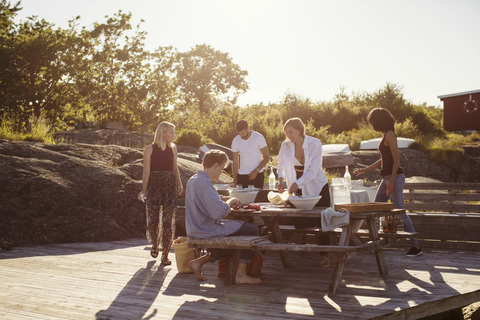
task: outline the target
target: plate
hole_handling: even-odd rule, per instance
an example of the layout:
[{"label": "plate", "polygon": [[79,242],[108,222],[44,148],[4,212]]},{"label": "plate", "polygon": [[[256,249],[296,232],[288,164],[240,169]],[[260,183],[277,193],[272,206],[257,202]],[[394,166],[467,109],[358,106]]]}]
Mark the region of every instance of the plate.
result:
[{"label": "plate", "polygon": [[253,189],[244,188],[240,189],[234,188],[229,188],[228,190],[232,192],[256,192],[262,189],[259,188],[255,188],[252,190]]},{"label": "plate", "polygon": [[273,204],[264,204],[260,205],[261,209],[278,208],[282,208],[286,206],[283,204],[275,204],[271,203]]},{"label": "plate", "polygon": [[255,209],[248,209],[241,208],[237,209],[233,209],[234,212],[255,212]]}]

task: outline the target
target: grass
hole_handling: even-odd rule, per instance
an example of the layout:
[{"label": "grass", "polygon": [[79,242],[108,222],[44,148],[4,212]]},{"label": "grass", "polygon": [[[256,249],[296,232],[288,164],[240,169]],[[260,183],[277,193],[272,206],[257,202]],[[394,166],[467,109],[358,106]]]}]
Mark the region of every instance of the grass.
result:
[{"label": "grass", "polygon": [[426,152],[432,160],[434,160],[447,166],[456,172],[460,170],[461,162],[464,156],[464,151],[463,146],[470,145],[480,145],[480,133],[475,132],[465,135],[454,133],[448,133],[442,137],[425,135],[417,138],[415,143],[410,146],[413,148]]},{"label": "grass", "polygon": [[15,123],[11,117],[4,116],[0,125],[0,139],[12,140],[21,141],[26,141],[41,142],[45,143],[56,144],[53,135],[53,129],[48,122],[46,118],[42,115],[38,116],[40,117],[32,116],[28,120],[29,125],[26,129],[19,131],[15,129]]},{"label": "grass", "polygon": [[14,243],[11,241],[6,240],[2,238],[0,238],[0,249],[8,251],[8,250],[12,250]]}]

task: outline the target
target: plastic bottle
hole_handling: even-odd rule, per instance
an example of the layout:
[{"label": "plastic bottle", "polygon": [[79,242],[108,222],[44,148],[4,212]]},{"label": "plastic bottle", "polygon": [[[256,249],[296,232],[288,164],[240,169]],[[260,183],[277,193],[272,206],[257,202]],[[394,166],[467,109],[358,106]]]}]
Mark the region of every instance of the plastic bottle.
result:
[{"label": "plastic bottle", "polygon": [[345,166],[345,171],[344,178],[346,182],[348,185],[349,189],[351,189],[351,176],[349,172],[348,166]]},{"label": "plastic bottle", "polygon": [[269,189],[271,190],[275,190],[275,179],[276,181],[275,175],[273,169],[273,167],[270,167],[269,184]]}]

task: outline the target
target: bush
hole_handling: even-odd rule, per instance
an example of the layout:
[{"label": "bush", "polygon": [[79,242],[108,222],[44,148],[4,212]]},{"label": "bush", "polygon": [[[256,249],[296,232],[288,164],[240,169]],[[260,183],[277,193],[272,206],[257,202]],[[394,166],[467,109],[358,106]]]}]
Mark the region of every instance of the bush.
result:
[{"label": "bush", "polygon": [[412,120],[410,117],[400,123],[396,123],[395,126],[395,132],[398,137],[402,137],[414,139],[417,139],[422,133],[417,126]]},{"label": "bush", "polygon": [[53,135],[53,131],[46,118],[42,114],[38,117],[32,116],[29,119],[30,125],[30,129],[25,135],[23,141],[31,141],[49,143],[54,144],[55,142]]},{"label": "bush", "polygon": [[7,116],[4,116],[1,122],[0,127],[0,139],[13,140],[20,140],[18,139],[18,135],[19,134],[15,133],[14,127],[15,125],[14,120]]},{"label": "bush", "polygon": [[190,129],[186,129],[181,131],[177,139],[176,144],[184,146],[189,146],[193,147],[198,148],[202,145],[202,135],[196,130]]},{"label": "bush", "polygon": [[0,139],[26,141],[41,142],[54,144],[55,142],[53,135],[53,130],[43,114],[38,117],[34,116],[33,115],[29,117],[29,122],[28,129],[24,130],[24,132],[19,132],[15,130],[15,121],[8,116],[4,116],[1,123],[0,128]]}]

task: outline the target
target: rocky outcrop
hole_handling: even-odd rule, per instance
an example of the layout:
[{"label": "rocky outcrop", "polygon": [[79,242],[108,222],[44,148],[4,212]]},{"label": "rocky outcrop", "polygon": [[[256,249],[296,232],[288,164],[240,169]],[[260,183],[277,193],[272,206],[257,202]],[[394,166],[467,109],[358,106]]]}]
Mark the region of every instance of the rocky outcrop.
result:
[{"label": "rocky outcrop", "polygon": [[[112,145],[74,144],[48,144],[0,140],[0,240],[18,245],[69,242],[118,240],[144,236],[145,224],[145,205],[136,198],[141,186],[143,150]],[[189,178],[201,168],[201,164],[194,161],[194,154],[180,152],[178,163],[182,181],[185,187]],[[219,182],[228,183],[231,179],[226,175],[222,175]],[[179,204],[183,204],[185,199],[179,198]]]},{"label": "rocky outcrop", "polygon": [[55,134],[55,140],[66,143],[80,143],[104,145],[111,145],[109,144],[131,147],[141,147],[145,146],[153,141],[153,135],[148,133],[141,133],[129,131],[122,129],[95,129],[91,129],[71,130],[72,131],[59,132]]},{"label": "rocky outcrop", "polygon": [[[424,152],[413,149],[400,149],[400,165],[404,168],[406,177],[417,176],[422,176],[431,178],[446,182],[456,181],[456,175],[450,168],[445,165],[429,160],[428,156]],[[380,159],[380,155],[378,151],[374,150],[363,150],[361,151],[353,151],[352,153],[354,160],[355,167],[365,167],[375,162]],[[377,169],[367,173],[365,177],[368,181],[373,181],[381,179],[380,170]]]}]

